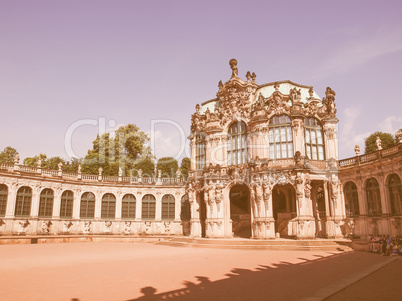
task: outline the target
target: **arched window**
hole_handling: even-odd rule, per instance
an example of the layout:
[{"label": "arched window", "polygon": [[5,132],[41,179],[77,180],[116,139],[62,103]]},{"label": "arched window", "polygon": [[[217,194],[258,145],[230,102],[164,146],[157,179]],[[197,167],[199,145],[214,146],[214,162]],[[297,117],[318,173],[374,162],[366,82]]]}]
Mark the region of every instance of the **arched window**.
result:
[{"label": "arched window", "polygon": [[345,204],[346,214],[348,216],[357,216],[361,213],[359,211],[358,192],[355,183],[351,182],[347,182],[344,187]]},{"label": "arched window", "polygon": [[247,125],[242,121],[233,123],[229,128],[228,133],[228,165],[233,165],[242,164],[247,162]]},{"label": "arched window", "polygon": [[107,193],[102,197],[101,214],[101,218],[115,218],[116,201],[116,197],[112,194],[111,193]]},{"label": "arched window", "polygon": [[8,196],[8,188],[6,185],[2,184],[0,184],[0,216],[4,217],[6,213],[7,200]]},{"label": "arched window", "polygon": [[366,197],[367,201],[368,215],[372,216],[379,215],[382,213],[381,206],[381,201],[380,194],[379,185],[376,179],[375,178],[371,178],[367,181],[366,186]]},{"label": "arched window", "polygon": [[154,196],[150,194],[147,194],[143,196],[142,201],[142,219],[155,219],[155,212],[156,204],[156,200]]},{"label": "arched window", "polygon": [[394,174],[393,174],[389,177],[388,184],[388,190],[390,202],[391,210],[392,214],[401,215],[402,213],[402,189],[401,180],[398,175]]},{"label": "arched window", "polygon": [[180,217],[182,221],[190,221],[191,217],[191,207],[189,202],[189,198],[187,194],[185,194],[181,199],[181,213]]},{"label": "arched window", "polygon": [[39,210],[38,217],[52,217],[53,209],[54,197],[54,193],[52,189],[45,189],[41,191],[40,197]]},{"label": "arched window", "polygon": [[136,215],[136,199],[134,195],[132,194],[125,194],[122,200],[122,218],[125,219],[135,219]]},{"label": "arched window", "polygon": [[173,220],[175,217],[175,199],[173,195],[169,194],[162,196],[162,220]]},{"label": "arched window", "polygon": [[271,159],[290,158],[294,157],[293,148],[293,136],[292,131],[291,122],[290,118],[286,115],[279,116],[273,116],[270,121],[269,128],[270,157]]},{"label": "arched window", "polygon": [[74,199],[74,195],[72,191],[66,190],[68,191],[64,191],[61,197],[60,217],[65,218],[72,218],[73,203]]},{"label": "arched window", "polygon": [[80,216],[82,218],[94,218],[95,204],[95,196],[93,193],[89,192],[85,192],[81,197]]},{"label": "arched window", "polygon": [[29,217],[30,215],[31,210],[32,194],[32,190],[30,187],[24,186],[20,188],[19,188],[17,192],[15,214],[16,217]]},{"label": "arched window", "polygon": [[324,160],[324,145],[322,132],[322,128],[317,119],[313,118],[305,118],[304,122],[305,128],[305,142],[306,154],[309,159],[316,160]]},{"label": "arched window", "polygon": [[205,134],[201,132],[196,134],[195,146],[196,150],[195,159],[195,166],[196,170],[200,170],[204,168],[206,163],[206,155],[205,151],[206,147]]}]

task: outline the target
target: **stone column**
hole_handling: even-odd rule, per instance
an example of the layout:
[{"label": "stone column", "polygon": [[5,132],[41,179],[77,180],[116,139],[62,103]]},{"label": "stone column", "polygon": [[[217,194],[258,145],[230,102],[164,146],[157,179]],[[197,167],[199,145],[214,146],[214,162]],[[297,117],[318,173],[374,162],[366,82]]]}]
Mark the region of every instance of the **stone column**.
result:
[{"label": "stone column", "polygon": [[79,220],[80,218],[80,214],[81,196],[81,190],[74,190],[73,211],[72,218],[76,220]]},{"label": "stone column", "polygon": [[30,215],[32,219],[38,218],[39,205],[40,201],[40,193],[42,189],[43,188],[39,185],[36,185],[36,186],[32,188],[32,200],[31,209],[31,213]]},{"label": "stone column", "polygon": [[15,206],[17,193],[18,187],[16,183],[12,183],[7,185],[8,187],[8,194],[6,211],[5,218],[10,219],[14,218],[15,214]]},{"label": "stone column", "polygon": [[181,219],[180,220],[181,206],[181,198],[182,198],[179,192],[176,192],[175,195],[175,215],[174,220],[175,222],[179,222]]},{"label": "stone column", "polygon": [[142,194],[141,192],[137,192],[136,196],[135,194],[136,200],[136,216],[135,220],[137,221],[141,221],[142,219]]},{"label": "stone column", "polygon": [[61,196],[63,191],[61,187],[60,187],[54,190],[53,214],[52,215],[53,217],[53,219],[60,219],[61,198]]},{"label": "stone column", "polygon": [[96,220],[100,220],[101,218],[102,197],[102,193],[103,192],[99,191],[95,193],[95,208],[94,219]]},{"label": "stone column", "polygon": [[324,119],[324,124],[323,128],[324,132],[325,150],[326,158],[327,160],[333,158],[337,160],[338,160],[338,145],[336,125],[338,123],[338,119],[334,117],[335,118],[328,118]]},{"label": "stone column", "polygon": [[116,207],[115,218],[117,221],[121,220],[122,214],[122,199],[123,195],[121,191],[120,191],[116,193]]},{"label": "stone column", "polygon": [[162,209],[161,211],[162,203],[161,198],[162,196],[160,192],[156,192],[156,200],[155,217],[155,221],[161,221],[162,219]]},{"label": "stone column", "polygon": [[297,117],[296,117],[292,120],[293,138],[293,142],[294,148],[293,153],[296,153],[298,150],[302,156],[305,156],[305,151],[304,130],[304,125],[303,118]]}]

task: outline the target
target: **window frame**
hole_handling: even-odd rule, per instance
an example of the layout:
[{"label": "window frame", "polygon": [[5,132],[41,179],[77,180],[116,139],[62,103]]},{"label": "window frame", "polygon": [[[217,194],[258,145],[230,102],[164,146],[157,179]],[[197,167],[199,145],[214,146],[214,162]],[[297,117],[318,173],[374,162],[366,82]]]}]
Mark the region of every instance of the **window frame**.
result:
[{"label": "window frame", "polygon": [[41,191],[40,196],[39,206],[38,215],[39,218],[50,218],[53,216],[54,196],[54,192],[51,188],[46,188]]},{"label": "window frame", "polygon": [[227,158],[228,166],[233,166],[248,163],[248,146],[247,124],[243,121],[240,120],[232,123],[228,128],[227,137]]},{"label": "window frame", "polygon": [[294,146],[293,137],[292,122],[289,116],[285,114],[280,115],[276,115],[272,116],[269,122],[269,143],[270,159],[285,159],[294,157]]}]

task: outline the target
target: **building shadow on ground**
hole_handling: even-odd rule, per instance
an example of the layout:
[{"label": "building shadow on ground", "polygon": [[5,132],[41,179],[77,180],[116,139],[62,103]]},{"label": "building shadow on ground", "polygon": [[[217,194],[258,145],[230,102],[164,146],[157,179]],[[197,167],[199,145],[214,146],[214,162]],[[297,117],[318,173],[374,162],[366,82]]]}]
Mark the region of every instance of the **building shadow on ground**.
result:
[{"label": "building shadow on ground", "polygon": [[359,261],[360,256],[353,252],[339,254],[331,253],[326,256],[317,255],[315,259],[298,258],[303,261],[299,263],[292,263],[284,261],[268,266],[264,265],[260,265],[254,270],[234,268],[222,279],[211,281],[208,277],[200,275],[195,276],[195,281],[183,281],[184,288],[165,292],[157,292],[157,288],[150,286],[144,287],[139,291],[144,295],[138,298],[128,300],[126,301],[143,300],[254,300],[300,300],[306,297],[314,297],[317,291],[324,287],[332,285],[336,281],[340,281],[351,274],[356,273],[366,268],[370,258],[366,257],[374,254],[361,253],[367,260]]}]

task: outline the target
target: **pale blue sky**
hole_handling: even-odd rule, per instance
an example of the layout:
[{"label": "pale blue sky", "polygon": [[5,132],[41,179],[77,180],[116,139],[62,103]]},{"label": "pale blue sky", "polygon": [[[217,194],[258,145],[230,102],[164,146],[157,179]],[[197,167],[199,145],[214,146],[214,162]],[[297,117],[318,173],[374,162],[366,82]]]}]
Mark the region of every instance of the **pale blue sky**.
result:
[{"label": "pale blue sky", "polygon": [[[354,144],[364,145],[363,138],[378,130],[394,133],[402,125],[400,88],[402,83],[402,1],[133,1],[109,1],[97,0],[75,1],[10,1],[0,0],[0,72],[1,130],[0,150],[9,145],[17,148],[22,158],[43,152],[50,156],[68,157],[65,150],[65,135],[71,125],[81,121],[94,124],[103,117],[110,126],[134,123],[146,132],[151,130],[151,121],[165,119],[179,125],[189,134],[190,118],[196,104],[215,97],[219,80],[225,81],[231,76],[228,60],[235,57],[238,61],[239,75],[243,77],[248,70],[257,73],[257,84],[289,79],[297,83],[313,86],[321,98],[325,90],[328,85],[335,91],[339,122],[339,138],[340,158],[354,156]],[[155,127],[155,150],[158,157],[178,154],[181,133],[171,124],[158,123]],[[85,156],[98,130],[95,125],[78,126],[72,136],[72,148],[77,155]]]}]

